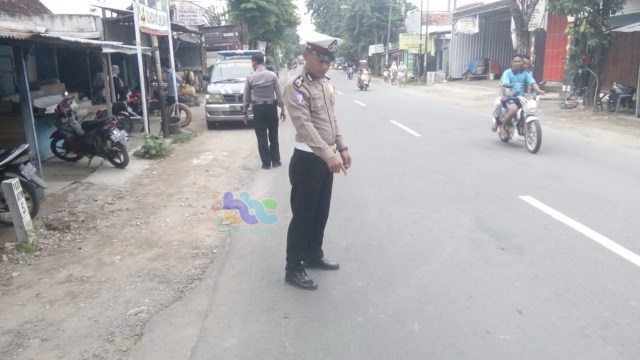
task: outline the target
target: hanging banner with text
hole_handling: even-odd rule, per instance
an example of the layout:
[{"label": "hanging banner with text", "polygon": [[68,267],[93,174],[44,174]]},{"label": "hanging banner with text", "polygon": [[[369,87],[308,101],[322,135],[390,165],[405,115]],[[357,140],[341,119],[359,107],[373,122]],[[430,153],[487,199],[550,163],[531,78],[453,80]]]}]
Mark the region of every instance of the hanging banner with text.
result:
[{"label": "hanging banner with text", "polygon": [[474,34],[479,32],[479,19],[478,15],[475,16],[467,17],[455,20],[454,27],[454,33],[459,34]]},{"label": "hanging banner with text", "polygon": [[399,48],[404,50],[408,50],[409,53],[421,53],[421,42],[422,44],[421,34],[418,32],[412,32],[410,33],[403,33],[399,34]]},{"label": "hanging banner with text", "polygon": [[168,15],[168,7],[169,5],[168,0],[140,0],[138,6],[138,12],[140,31],[152,35],[168,35],[170,32],[170,23]]}]

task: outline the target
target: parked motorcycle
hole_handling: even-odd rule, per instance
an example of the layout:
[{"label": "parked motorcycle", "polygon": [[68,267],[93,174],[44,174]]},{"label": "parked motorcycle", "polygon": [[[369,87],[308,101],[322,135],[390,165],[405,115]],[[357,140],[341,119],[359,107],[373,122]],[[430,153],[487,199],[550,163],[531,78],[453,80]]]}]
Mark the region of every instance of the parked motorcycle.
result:
[{"label": "parked motorcycle", "polygon": [[117,125],[118,129],[124,130],[128,133],[133,130],[133,120],[141,120],[142,118],[129,106],[127,102],[120,101],[112,103],[112,113],[117,121]]},{"label": "parked motorcycle", "polygon": [[633,102],[633,96],[636,90],[634,87],[628,86],[618,82],[614,82],[612,87],[609,92],[608,96],[607,105],[607,110],[610,112],[615,112],[618,107],[625,109],[630,108]]},{"label": "parked motorcycle", "polygon": [[[538,107],[539,97],[537,94],[528,99],[524,96],[519,96],[520,106],[515,117],[511,122],[507,129],[507,135],[503,136],[498,130],[498,134],[501,141],[507,142],[514,138],[517,130],[517,135],[524,136],[526,147],[529,152],[534,154],[538,152],[541,146],[542,136]],[[503,107],[500,119],[503,120],[507,113],[507,109]],[[497,125],[501,125],[501,120]]]},{"label": "parked motorcycle", "polygon": [[127,132],[117,128],[117,119],[113,117],[100,116],[93,120],[84,121],[80,124],[77,120],[74,108],[74,97],[65,96],[56,108],[56,116],[55,125],[57,129],[50,137],[51,141],[50,148],[55,156],[66,161],[77,161],[86,156],[91,159],[96,155],[104,158],[117,168],[125,168],[129,162],[129,156],[127,148]]},{"label": "parked motorcycle", "polygon": [[367,69],[363,69],[360,73],[357,80],[357,84],[359,89],[362,90],[367,90],[369,86],[371,76],[369,71]]},{"label": "parked motorcycle", "polygon": [[347,75],[349,80],[351,80],[353,76],[355,69],[353,67],[349,67],[348,69],[347,67]]},{"label": "parked motorcycle", "polygon": [[[8,179],[15,178],[19,179],[31,218],[36,216],[40,207],[40,200],[37,193],[37,187],[45,189],[47,185],[37,174],[37,169],[33,162],[33,156],[28,144],[23,144],[4,150],[0,150],[0,183]],[[0,224],[4,225],[13,226],[12,218],[6,198],[0,188]]]}]

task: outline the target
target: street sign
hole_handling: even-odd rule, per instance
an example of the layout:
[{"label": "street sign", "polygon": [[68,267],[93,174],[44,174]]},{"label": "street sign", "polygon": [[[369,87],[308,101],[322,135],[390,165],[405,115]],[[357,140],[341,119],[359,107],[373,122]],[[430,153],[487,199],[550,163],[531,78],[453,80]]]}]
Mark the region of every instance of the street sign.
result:
[{"label": "street sign", "polygon": [[176,9],[176,22],[183,25],[192,26],[198,26],[203,24],[203,20],[202,11],[199,9]]}]

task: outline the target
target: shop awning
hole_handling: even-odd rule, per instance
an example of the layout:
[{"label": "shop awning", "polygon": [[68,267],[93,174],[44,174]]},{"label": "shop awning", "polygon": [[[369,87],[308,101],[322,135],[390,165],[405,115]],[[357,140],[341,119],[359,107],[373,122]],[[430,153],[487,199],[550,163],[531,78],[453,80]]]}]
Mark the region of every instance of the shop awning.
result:
[{"label": "shop awning", "polygon": [[636,22],[631,24],[614,29],[610,30],[612,31],[617,32],[640,32],[640,22]]},{"label": "shop awning", "polygon": [[[41,33],[26,31],[17,31],[4,29],[0,28],[0,43],[4,40],[8,42],[25,41],[30,41],[45,44],[55,44],[65,46],[69,46],[89,48],[101,48],[103,53],[113,53],[136,54],[138,49],[134,46],[126,45],[120,42],[106,41],[97,40],[67,36],[62,36],[53,34]],[[151,49],[148,47],[142,47],[143,54],[151,54]]]}]

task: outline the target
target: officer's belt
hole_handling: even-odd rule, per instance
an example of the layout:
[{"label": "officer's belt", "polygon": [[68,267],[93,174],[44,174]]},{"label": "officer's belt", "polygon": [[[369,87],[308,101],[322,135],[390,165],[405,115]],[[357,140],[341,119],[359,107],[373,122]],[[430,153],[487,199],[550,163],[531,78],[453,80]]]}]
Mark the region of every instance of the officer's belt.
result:
[{"label": "officer's belt", "polygon": [[[309,152],[313,152],[312,150],[306,143],[296,142],[295,144],[295,148],[304,151]],[[330,148],[333,153],[336,153],[337,151],[337,145],[335,144],[331,144],[333,145],[329,145]]]},{"label": "officer's belt", "polygon": [[255,101],[254,100],[253,105],[269,105],[276,104],[276,100],[267,100],[265,101]]}]

